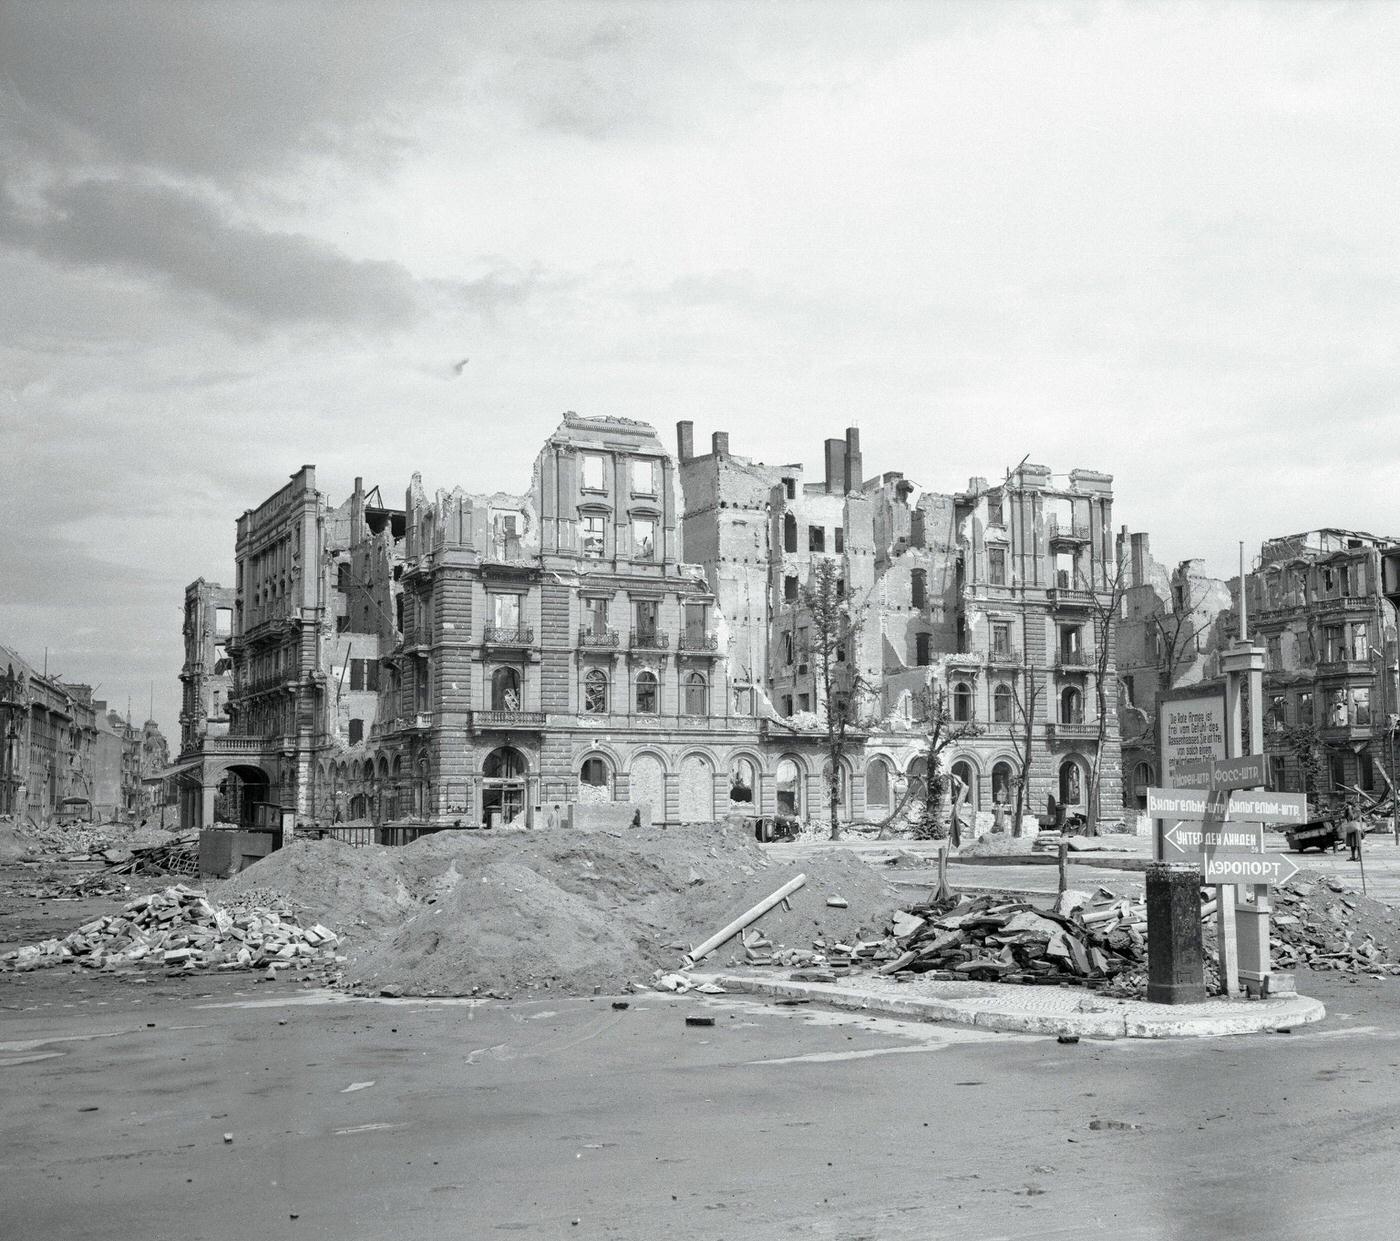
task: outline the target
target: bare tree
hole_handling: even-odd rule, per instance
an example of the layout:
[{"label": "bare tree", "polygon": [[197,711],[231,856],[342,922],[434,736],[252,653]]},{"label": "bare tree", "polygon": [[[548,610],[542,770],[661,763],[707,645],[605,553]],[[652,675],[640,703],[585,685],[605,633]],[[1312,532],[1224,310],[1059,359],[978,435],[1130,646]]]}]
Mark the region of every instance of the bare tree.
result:
[{"label": "bare tree", "polygon": [[1018,835],[1026,810],[1030,783],[1030,773],[1033,756],[1035,717],[1042,686],[1036,670],[1027,659],[1024,668],[1024,690],[1019,683],[1012,688],[1013,703],[1017,719],[1008,728],[1008,737],[1015,747],[1017,762],[1014,831]]},{"label": "bare tree", "polygon": [[1094,668],[1097,723],[1094,754],[1090,772],[1087,802],[1087,835],[1097,835],[1101,811],[1100,800],[1103,760],[1107,737],[1110,680],[1116,680],[1113,657],[1114,625],[1120,613],[1125,586],[1124,561],[1119,559],[1112,577],[1107,582],[1107,589],[1101,592],[1088,583],[1089,593],[1093,601],[1095,656]]},{"label": "bare tree", "polygon": [[856,661],[857,640],[865,619],[844,590],[836,562],[824,557],[816,563],[801,596],[808,622],[808,639],[803,653],[813,665],[819,691],[821,718],[825,728],[825,747],[828,765],[826,773],[831,840],[840,839],[841,784],[844,759],[856,739],[864,736],[857,725],[857,715],[871,688],[860,674]]},{"label": "bare tree", "polygon": [[[925,810],[921,821],[914,827],[915,838],[926,839],[941,837],[941,810],[947,787],[947,774],[943,769],[941,755],[952,746],[966,739],[981,735],[985,730],[973,720],[955,721],[946,688],[931,678],[917,695],[917,711],[923,718],[925,733],[924,759],[925,763]],[[952,831],[954,847],[961,843],[957,835],[957,819],[954,815]]]}]

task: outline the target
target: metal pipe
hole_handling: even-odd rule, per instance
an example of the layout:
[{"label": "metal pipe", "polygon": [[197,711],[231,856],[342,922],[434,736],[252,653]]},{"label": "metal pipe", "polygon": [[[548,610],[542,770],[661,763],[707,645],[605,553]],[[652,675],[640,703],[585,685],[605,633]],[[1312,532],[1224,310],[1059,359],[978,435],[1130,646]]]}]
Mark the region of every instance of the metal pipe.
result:
[{"label": "metal pipe", "polygon": [[748,910],[701,944],[691,949],[685,956],[685,966],[691,966],[736,935],[805,884],[806,876],[800,873],[762,901]]}]

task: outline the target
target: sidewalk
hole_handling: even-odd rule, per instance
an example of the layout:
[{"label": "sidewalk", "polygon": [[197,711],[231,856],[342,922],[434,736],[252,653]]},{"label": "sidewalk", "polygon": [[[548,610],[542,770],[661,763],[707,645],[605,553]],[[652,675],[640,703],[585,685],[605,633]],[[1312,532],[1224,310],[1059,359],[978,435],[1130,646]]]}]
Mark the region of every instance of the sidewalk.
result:
[{"label": "sidewalk", "polygon": [[694,980],[714,982],[728,990],[923,1021],[962,1024],[996,1031],[1101,1038],[1217,1037],[1288,1029],[1324,1019],[1327,1011],[1319,1001],[1295,994],[1258,1001],[1212,998],[1200,1004],[1165,1005],[1106,997],[1081,988],[922,980],[915,976],[905,983],[872,974],[831,983],[793,982],[769,973],[690,975]]}]

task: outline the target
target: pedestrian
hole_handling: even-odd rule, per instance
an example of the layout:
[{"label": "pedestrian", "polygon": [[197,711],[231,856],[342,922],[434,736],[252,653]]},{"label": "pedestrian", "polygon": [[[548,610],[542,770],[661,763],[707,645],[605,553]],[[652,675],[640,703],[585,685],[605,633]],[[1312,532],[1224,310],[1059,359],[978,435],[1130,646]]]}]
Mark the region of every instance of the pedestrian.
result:
[{"label": "pedestrian", "polygon": [[1351,851],[1350,860],[1361,861],[1360,855],[1362,844],[1362,825],[1358,817],[1354,803],[1349,801],[1345,804],[1343,827],[1345,842]]}]

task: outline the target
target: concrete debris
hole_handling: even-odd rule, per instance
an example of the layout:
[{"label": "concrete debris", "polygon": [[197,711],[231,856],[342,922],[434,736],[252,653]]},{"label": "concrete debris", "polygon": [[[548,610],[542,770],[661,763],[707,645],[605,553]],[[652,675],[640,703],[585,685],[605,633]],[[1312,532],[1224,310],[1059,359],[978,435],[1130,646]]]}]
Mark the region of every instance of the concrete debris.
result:
[{"label": "concrete debris", "polygon": [[924,925],[898,941],[899,955],[881,967],[881,973],[930,973],[934,978],[1057,984],[1066,980],[1097,986],[1146,960],[1146,912],[1142,905],[1102,892],[1066,915],[1038,910],[1028,903],[984,896],[917,908],[910,912],[924,918]]},{"label": "concrete debris", "polygon": [[1274,914],[1271,919],[1271,952],[1275,966],[1285,971],[1305,965],[1316,970],[1340,971],[1350,974],[1400,975],[1400,915],[1390,906],[1363,896],[1330,876],[1315,883],[1298,883],[1273,891]]},{"label": "concrete debris", "polygon": [[197,835],[159,844],[122,850],[106,850],[102,856],[109,864],[109,874],[172,874],[194,876],[199,872],[199,847]]},{"label": "concrete debris", "polygon": [[95,919],[61,939],[53,938],[23,947],[0,958],[0,968],[24,971],[65,964],[108,970],[130,967],[246,969],[266,968],[273,973],[295,966],[336,963],[340,938],[321,924],[302,928],[285,911],[252,902],[225,907],[211,905],[203,890],[177,885],[129,902],[120,914]]}]

